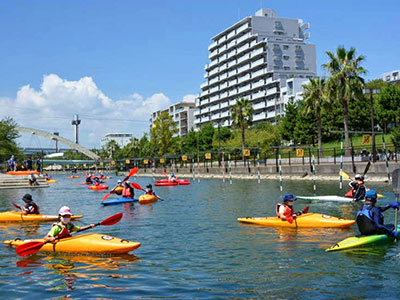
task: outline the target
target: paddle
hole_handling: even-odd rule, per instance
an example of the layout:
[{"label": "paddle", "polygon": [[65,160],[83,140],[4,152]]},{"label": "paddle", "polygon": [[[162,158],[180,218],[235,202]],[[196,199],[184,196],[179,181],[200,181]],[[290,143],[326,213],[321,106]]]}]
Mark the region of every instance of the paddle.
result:
[{"label": "paddle", "polygon": [[21,210],[21,207],[18,205],[12,200],[11,199],[12,204],[18,209]]},{"label": "paddle", "polygon": [[[41,242],[39,241],[31,241],[33,242],[28,242],[21,245],[16,248],[16,250],[17,254],[21,256],[25,256],[33,254],[40,250],[43,245],[50,242],[50,241]],[[105,219],[102,221],[94,225],[95,227],[99,225],[108,226],[113,225],[117,223],[122,219],[123,213],[119,213]],[[84,228],[77,231],[78,232],[84,231],[91,228],[92,227],[86,227],[88,228]],[[57,238],[57,240],[59,240],[67,237],[60,237],[62,238]]]},{"label": "paddle", "polygon": [[369,160],[364,170],[363,175],[364,176],[365,176],[369,169],[371,164],[371,160],[370,162]]},{"label": "paddle", "polygon": [[[131,185],[133,188],[141,190],[145,192],[147,191],[145,190],[138,184],[134,182],[132,182]],[[164,201],[164,199],[158,196],[155,196],[162,201]]]},{"label": "paddle", "polygon": [[[395,194],[396,200],[396,202],[399,202],[400,184],[400,169],[395,169],[392,174],[392,182],[393,190]],[[398,214],[398,209],[396,209],[395,212],[395,229],[397,232]]]},{"label": "paddle", "polygon": [[[123,182],[129,179],[129,177],[130,177],[137,173],[138,170],[137,167],[133,167],[135,168],[132,168],[128,175],[124,178]],[[110,193],[108,193],[103,197],[102,201],[104,201],[110,196],[111,192],[113,192],[116,187],[112,188],[114,189],[111,189]]]}]

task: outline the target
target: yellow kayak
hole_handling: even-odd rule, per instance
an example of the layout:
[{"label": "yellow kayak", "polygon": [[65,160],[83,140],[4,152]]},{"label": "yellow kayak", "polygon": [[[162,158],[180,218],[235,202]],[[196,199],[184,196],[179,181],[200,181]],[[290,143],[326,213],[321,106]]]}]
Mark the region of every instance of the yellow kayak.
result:
[{"label": "yellow kayak", "polygon": [[123,190],[123,187],[121,186],[119,186],[115,188],[109,193],[118,194],[116,195],[121,195]]},{"label": "yellow kayak", "polygon": [[[0,213],[0,222],[23,221],[21,222],[30,221],[42,222],[51,221],[57,221],[58,219],[58,215],[52,215],[34,214],[24,215],[20,212],[14,211],[6,211]],[[70,218],[74,220],[83,217],[82,215],[74,215]]]},{"label": "yellow kayak", "polygon": [[[88,233],[82,235],[61,239],[53,243],[45,243],[39,251],[48,252],[84,253],[99,254],[118,254],[127,253],[141,246],[141,242],[133,242],[103,234]],[[26,240],[16,239],[14,240],[8,240],[3,242],[4,244],[17,247],[25,243],[34,241],[43,242],[43,239],[38,239]]]},{"label": "yellow kayak", "polygon": [[138,200],[140,204],[146,204],[150,203],[155,202],[157,201],[157,197],[153,195],[145,194],[139,196]]},{"label": "yellow kayak", "polygon": [[294,227],[292,228],[301,227],[310,227],[314,228],[333,227],[343,227],[341,228],[349,227],[355,224],[355,220],[348,220],[327,215],[316,213],[309,213],[297,216],[296,220],[291,224],[287,221],[285,221],[277,217],[252,217],[240,218],[236,219],[240,222],[273,227]]},{"label": "yellow kayak", "polygon": [[51,179],[50,180],[46,180],[47,183],[56,183],[57,181],[58,180]]}]

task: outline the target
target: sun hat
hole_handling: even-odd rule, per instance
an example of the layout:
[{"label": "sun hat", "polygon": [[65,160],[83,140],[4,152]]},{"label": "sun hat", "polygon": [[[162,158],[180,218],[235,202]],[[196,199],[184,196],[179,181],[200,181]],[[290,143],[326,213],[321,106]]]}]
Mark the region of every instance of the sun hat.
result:
[{"label": "sun hat", "polygon": [[66,206],[64,206],[60,208],[59,213],[60,216],[68,215],[72,215],[70,208]]}]

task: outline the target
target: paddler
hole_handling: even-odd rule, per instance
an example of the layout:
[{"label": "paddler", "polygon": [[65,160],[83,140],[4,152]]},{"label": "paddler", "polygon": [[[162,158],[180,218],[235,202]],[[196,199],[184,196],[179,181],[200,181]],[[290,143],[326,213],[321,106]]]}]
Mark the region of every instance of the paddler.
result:
[{"label": "paddler", "polygon": [[177,180],[176,176],[175,175],[173,171],[169,177],[169,181],[172,182],[176,182]]},{"label": "paddler", "polygon": [[116,189],[121,187],[123,190],[123,185],[121,180],[119,180],[118,179],[117,184],[110,192],[110,193],[114,193],[118,195],[121,195],[122,194],[122,190],[120,189],[119,188],[118,190]]},{"label": "paddler", "polygon": [[158,198],[158,197],[154,191],[152,189],[152,185],[150,184],[149,183],[146,187],[145,194],[150,195],[152,195]]},{"label": "paddler", "polygon": [[40,214],[40,209],[38,205],[33,201],[32,196],[32,195],[28,193],[29,194],[25,194],[22,199],[25,203],[25,204],[22,208],[21,206],[21,211],[23,215],[34,214]]},{"label": "paddler", "polygon": [[289,193],[290,194],[285,194],[283,197],[283,203],[277,203],[276,207],[276,211],[278,218],[280,218],[285,221],[287,221],[291,224],[292,224],[294,219],[298,216],[304,213],[307,213],[309,209],[309,206],[306,206],[303,210],[296,212],[294,212],[293,204],[297,199],[294,195]]},{"label": "paddler", "polygon": [[122,192],[122,196],[125,198],[128,198],[133,199],[134,197],[134,190],[132,186],[131,186],[129,181],[125,181],[124,183],[124,187]]},{"label": "paddler", "polygon": [[387,205],[383,207],[379,207],[375,206],[377,201],[377,194],[375,190],[370,190],[366,192],[365,199],[365,203],[362,207],[357,214],[356,220],[359,230],[362,235],[366,235],[385,234],[393,237],[398,238],[398,233],[395,229],[393,224],[384,224],[384,217],[382,213],[383,212],[390,208],[397,209],[400,207],[399,202],[394,202]]},{"label": "paddler", "polygon": [[83,227],[77,226],[71,223],[71,218],[72,214],[70,208],[66,206],[64,206],[60,208],[59,213],[60,222],[58,223],[53,224],[53,226],[46,236],[44,238],[45,241],[49,241],[51,242],[59,238],[67,237],[71,236],[71,232],[76,232],[80,230],[84,230],[88,228],[94,228],[96,224],[91,224]]},{"label": "paddler", "polygon": [[355,176],[355,180],[349,183],[349,186],[352,187],[352,195],[353,201],[360,201],[364,199],[365,197],[366,192],[366,188],[364,184],[364,176],[359,174],[356,174]]}]

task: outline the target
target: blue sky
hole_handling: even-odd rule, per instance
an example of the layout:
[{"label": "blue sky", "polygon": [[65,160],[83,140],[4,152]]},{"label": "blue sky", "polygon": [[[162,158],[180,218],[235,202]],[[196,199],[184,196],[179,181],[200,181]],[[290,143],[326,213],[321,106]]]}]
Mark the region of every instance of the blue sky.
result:
[{"label": "blue sky", "polygon": [[[262,7],[274,9],[280,17],[299,18],[311,24],[309,42],[316,44],[318,73],[324,76],[324,72],[320,67],[326,60],[325,50],[334,51],[338,45],[354,46],[358,53],[366,56],[364,67],[368,70],[367,79],[379,78],[383,72],[400,69],[400,40],[398,31],[400,27],[400,1],[311,1],[219,0],[187,1],[179,0],[106,1],[102,0],[36,1],[1,0],[0,5],[0,100],[7,101],[2,103],[1,118],[7,115],[16,119],[19,124],[49,131],[58,130],[65,137],[73,139],[71,122],[73,112],[82,115],[83,145],[97,147],[104,132],[130,131],[140,138],[148,128],[147,111],[180,101],[185,97],[191,98],[200,91],[200,85],[203,81],[204,66],[208,61],[208,47],[211,37],[243,18],[253,14]],[[100,102],[111,111],[118,105],[121,114],[114,112],[108,116],[105,111],[96,109]],[[30,120],[29,116],[21,113],[30,107],[35,116],[44,121]],[[47,106],[46,101],[58,102],[51,110],[42,116]],[[77,100],[69,108],[62,107],[75,95]],[[130,122],[116,122],[118,118],[136,121]],[[81,94],[75,94],[70,89],[85,91]],[[90,106],[82,105],[90,97]]]}]

